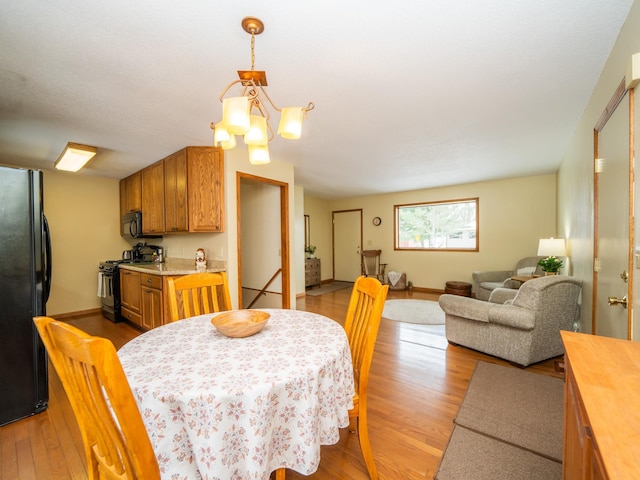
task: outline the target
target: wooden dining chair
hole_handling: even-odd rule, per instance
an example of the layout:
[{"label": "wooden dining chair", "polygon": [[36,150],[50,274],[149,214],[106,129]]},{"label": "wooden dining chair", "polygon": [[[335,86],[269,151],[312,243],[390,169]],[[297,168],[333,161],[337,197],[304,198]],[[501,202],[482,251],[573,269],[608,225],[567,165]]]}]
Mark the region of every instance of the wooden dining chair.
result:
[{"label": "wooden dining chair", "polygon": [[378,480],[378,475],[369,439],[367,419],[367,391],[370,367],[383,310],[389,287],[375,278],[361,276],[355,281],[349,303],[344,327],[349,341],[354,371],[355,395],[353,400],[354,408],[349,411],[350,423],[350,431],[357,432],[361,449],[369,475],[372,480]]},{"label": "wooden dining chair", "polygon": [[147,480],[160,480],[159,467],[140,413],[113,344],[105,338],[91,336],[68,324],[46,317],[34,317],[34,322],[66,393],[79,425],[87,459],[89,479],[126,480],[130,479]]},{"label": "wooden dining chair", "polygon": [[225,272],[218,272],[214,273],[196,273],[168,279],[168,294],[170,310],[170,317],[172,322],[193,316],[230,310],[232,309],[227,276]]},{"label": "wooden dining chair", "polygon": [[377,279],[381,282],[384,282],[384,277],[386,265],[380,263],[381,250],[361,250],[361,266],[362,274],[366,277],[373,277]]}]

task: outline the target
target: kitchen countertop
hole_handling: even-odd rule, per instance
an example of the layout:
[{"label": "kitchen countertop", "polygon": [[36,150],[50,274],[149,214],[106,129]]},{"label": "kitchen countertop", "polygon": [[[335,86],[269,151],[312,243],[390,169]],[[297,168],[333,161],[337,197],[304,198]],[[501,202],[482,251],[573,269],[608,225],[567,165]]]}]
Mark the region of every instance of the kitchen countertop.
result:
[{"label": "kitchen countertop", "polygon": [[206,272],[217,272],[226,271],[226,262],[222,261],[207,261],[207,265],[206,269],[196,269],[194,260],[190,259],[168,258],[162,263],[148,263],[126,264],[120,264],[118,268],[144,273],[158,275],[183,275]]}]

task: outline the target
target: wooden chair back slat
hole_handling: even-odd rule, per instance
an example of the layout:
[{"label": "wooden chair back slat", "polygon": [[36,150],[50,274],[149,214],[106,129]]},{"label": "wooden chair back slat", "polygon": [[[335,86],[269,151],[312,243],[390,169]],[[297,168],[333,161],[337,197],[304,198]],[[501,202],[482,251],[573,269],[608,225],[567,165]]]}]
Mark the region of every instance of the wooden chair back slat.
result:
[{"label": "wooden chair back slat", "polygon": [[217,272],[215,273],[199,273],[186,275],[181,277],[168,279],[168,293],[171,321],[175,321],[194,316],[222,311],[231,310],[231,302],[226,272]]}]

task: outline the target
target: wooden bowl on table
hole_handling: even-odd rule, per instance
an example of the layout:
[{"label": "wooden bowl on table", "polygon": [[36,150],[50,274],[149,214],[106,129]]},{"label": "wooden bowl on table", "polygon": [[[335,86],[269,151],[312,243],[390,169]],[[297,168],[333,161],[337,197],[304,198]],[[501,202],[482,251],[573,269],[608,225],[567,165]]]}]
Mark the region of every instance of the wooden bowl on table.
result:
[{"label": "wooden bowl on table", "polygon": [[269,313],[258,310],[243,309],[245,310],[235,310],[221,313],[212,318],[211,322],[219,332],[228,337],[241,338],[250,336],[259,332],[266,324],[270,316]]}]

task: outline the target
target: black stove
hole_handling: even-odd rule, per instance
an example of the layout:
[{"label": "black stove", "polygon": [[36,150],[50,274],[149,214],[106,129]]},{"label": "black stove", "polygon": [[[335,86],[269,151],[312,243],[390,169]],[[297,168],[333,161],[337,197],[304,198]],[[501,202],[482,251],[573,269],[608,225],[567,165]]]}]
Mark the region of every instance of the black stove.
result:
[{"label": "black stove", "polygon": [[120,322],[124,320],[120,313],[120,281],[118,269],[118,265],[134,263],[139,263],[140,261],[125,259],[120,259],[116,260],[107,260],[99,263],[99,270],[101,286],[99,288],[99,296],[101,296],[102,307],[101,308],[103,316],[114,322]]}]

